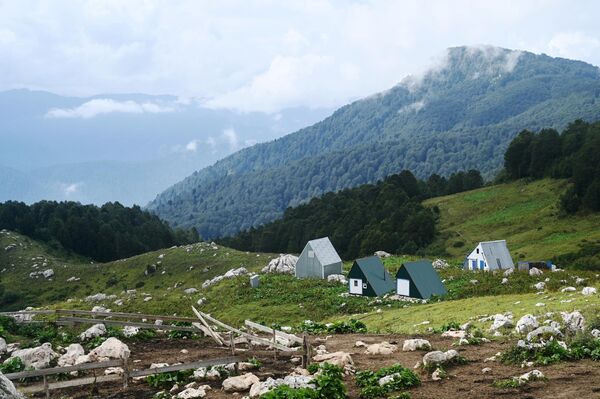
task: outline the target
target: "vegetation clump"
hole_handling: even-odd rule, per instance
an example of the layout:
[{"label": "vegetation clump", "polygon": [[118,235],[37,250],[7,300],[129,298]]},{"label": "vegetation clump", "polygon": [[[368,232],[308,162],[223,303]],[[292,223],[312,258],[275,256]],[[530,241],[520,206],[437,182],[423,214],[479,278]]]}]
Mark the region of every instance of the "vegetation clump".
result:
[{"label": "vegetation clump", "polygon": [[299,328],[301,331],[313,334],[322,334],[327,333],[338,334],[367,333],[367,326],[361,321],[355,319],[351,319],[347,321],[339,321],[325,324],[307,320],[302,323]]},{"label": "vegetation clump", "polygon": [[[358,372],[355,377],[356,383],[361,388],[360,397],[366,399],[386,397],[391,393],[401,391],[418,386],[421,384],[419,377],[411,370],[398,364],[392,366],[382,368],[375,372],[370,370]],[[384,382],[382,385],[380,380]],[[402,391],[399,395],[403,395]]]},{"label": "vegetation clump", "polygon": [[343,399],[347,398],[347,391],[343,381],[343,370],[341,367],[327,363],[318,364],[316,372],[314,368],[312,370],[316,373],[314,381],[315,388],[301,388],[293,389],[286,385],[281,385],[270,391],[262,395],[260,399]]}]

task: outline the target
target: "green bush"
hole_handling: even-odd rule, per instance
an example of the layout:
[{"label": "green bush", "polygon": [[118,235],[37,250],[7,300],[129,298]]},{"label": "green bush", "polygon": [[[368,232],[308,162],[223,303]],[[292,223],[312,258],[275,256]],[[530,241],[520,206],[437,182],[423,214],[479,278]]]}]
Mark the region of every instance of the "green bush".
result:
[{"label": "green bush", "polygon": [[331,333],[338,334],[361,333],[367,333],[367,326],[362,322],[355,319],[349,319],[351,320],[324,324],[311,321],[306,321],[301,324],[299,328],[301,331],[313,334],[318,334]]},{"label": "green bush", "polygon": [[7,361],[4,363],[0,363],[0,372],[4,374],[19,372],[24,370],[25,366],[20,358],[16,357],[15,358],[11,358]]},{"label": "green bush", "polygon": [[347,398],[346,388],[343,383],[343,371],[341,367],[327,363],[317,365],[317,370],[321,372],[314,379],[315,389],[307,388],[293,389],[285,385],[280,386],[261,396],[261,399],[343,399]]},{"label": "green bush", "polygon": [[151,387],[161,389],[167,389],[171,388],[175,384],[179,384],[186,383],[189,379],[193,373],[193,370],[184,370],[182,371],[163,373],[147,376],[146,380]]},{"label": "green bush", "polygon": [[[358,372],[355,378],[357,386],[361,387],[360,397],[366,399],[385,397],[389,394],[395,392],[418,386],[421,384],[419,377],[411,370],[399,364],[393,366],[382,368],[375,372],[369,370]],[[393,379],[388,383],[383,386],[379,385],[379,379],[390,375],[394,375]]]}]

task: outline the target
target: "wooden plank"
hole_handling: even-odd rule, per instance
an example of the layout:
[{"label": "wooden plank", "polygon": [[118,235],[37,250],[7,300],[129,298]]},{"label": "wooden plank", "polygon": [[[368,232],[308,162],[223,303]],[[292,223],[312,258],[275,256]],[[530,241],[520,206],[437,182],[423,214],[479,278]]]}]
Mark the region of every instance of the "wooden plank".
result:
[{"label": "wooden plank", "polygon": [[4,312],[0,312],[0,315],[5,316],[23,315],[24,314],[39,315],[54,314],[57,312],[54,310],[28,310],[30,311],[22,310],[24,311]]},{"label": "wooden plank", "polygon": [[193,305],[192,309],[204,327],[208,330],[210,335],[219,345],[224,346],[224,342],[218,334],[214,331],[212,329],[205,320],[202,315],[198,310],[197,311]]},{"label": "wooden plank", "polygon": [[123,326],[131,326],[143,328],[147,329],[164,330],[186,331],[191,332],[198,332],[197,328],[190,326],[157,325],[148,323],[144,323],[123,321],[116,320],[102,319],[94,319],[78,317],[60,317],[57,322],[57,324],[67,324],[75,322],[77,323],[98,324],[112,325]]},{"label": "wooden plank", "polygon": [[295,348],[290,348],[286,346],[275,343],[270,340],[266,339],[247,333],[235,328],[228,325],[200,311],[198,311],[204,318],[229,331],[231,331],[239,335],[246,337],[250,339],[254,342],[261,343],[264,345],[273,347],[279,349],[283,351],[295,351]]},{"label": "wooden plank", "polygon": [[245,325],[256,330],[271,334],[275,331],[278,338],[282,338],[290,342],[301,344],[303,343],[303,340],[299,337],[295,335],[286,333],[282,331],[273,329],[269,327],[253,322],[249,320],[245,320]]},{"label": "wooden plank", "polygon": [[174,316],[158,315],[144,314],[133,313],[113,312],[96,312],[81,310],[66,310],[62,309],[56,311],[57,314],[76,315],[86,315],[106,317],[119,318],[146,319],[169,321],[193,322],[198,321],[194,318]]},{"label": "wooden plank", "polygon": [[4,376],[11,380],[15,380],[24,378],[28,378],[65,373],[69,373],[75,371],[82,371],[87,370],[122,366],[124,360],[118,359],[103,362],[87,363],[71,366],[50,368],[37,370],[25,371],[7,374]]},{"label": "wooden plank", "polygon": [[224,365],[231,363],[238,363],[243,360],[239,357],[231,356],[233,357],[220,358],[216,359],[199,361],[190,363],[186,363],[175,365],[162,367],[158,368],[138,370],[134,370],[129,373],[130,377],[139,377],[158,374],[176,371],[195,369],[202,367],[207,367],[211,366]]},{"label": "wooden plank", "polygon": [[[88,377],[71,380],[56,382],[48,384],[48,389],[53,390],[65,388],[92,384],[97,383],[116,381],[122,380],[122,376],[114,374],[112,375],[101,376],[95,377]],[[44,384],[36,384],[38,385],[26,386],[18,387],[18,392],[27,394],[32,393],[41,392],[45,391]]]}]

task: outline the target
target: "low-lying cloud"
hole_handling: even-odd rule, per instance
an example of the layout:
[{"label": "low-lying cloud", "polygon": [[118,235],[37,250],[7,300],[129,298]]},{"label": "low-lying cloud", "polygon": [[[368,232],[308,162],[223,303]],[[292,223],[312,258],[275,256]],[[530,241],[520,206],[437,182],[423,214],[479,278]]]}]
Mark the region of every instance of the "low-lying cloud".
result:
[{"label": "low-lying cloud", "polygon": [[173,107],[149,102],[139,103],[131,100],[123,101],[118,101],[111,99],[93,99],[73,108],[54,108],[48,111],[45,115],[46,118],[72,118],[89,119],[101,115],[113,113],[130,113],[135,114],[171,112],[175,110]]}]

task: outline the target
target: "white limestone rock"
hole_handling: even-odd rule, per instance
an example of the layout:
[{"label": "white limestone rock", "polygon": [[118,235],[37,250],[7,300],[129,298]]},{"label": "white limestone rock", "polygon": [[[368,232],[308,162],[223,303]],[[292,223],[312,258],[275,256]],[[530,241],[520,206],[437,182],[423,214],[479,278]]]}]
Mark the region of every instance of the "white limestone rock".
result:
[{"label": "white limestone rock", "polygon": [[15,387],[13,383],[0,372],[0,399],[17,399],[24,398],[18,392]]},{"label": "white limestone rock", "polygon": [[517,333],[524,334],[528,333],[534,330],[540,326],[536,317],[530,314],[526,314],[518,320],[515,329]]},{"label": "white limestone rock", "polygon": [[106,327],[102,324],[95,324],[80,334],[80,340],[84,341],[93,338],[106,335],[107,331]]},{"label": "white limestone rock", "polygon": [[424,339],[409,339],[404,341],[402,349],[404,351],[428,350],[432,349],[431,348],[431,345],[429,341]]},{"label": "white limestone rock", "polygon": [[597,289],[594,287],[584,287],[581,292],[583,296],[584,295],[589,296],[589,295],[593,295],[597,294]]},{"label": "white limestone rock", "polygon": [[59,357],[58,362],[58,367],[63,367],[75,365],[77,358],[84,355],[85,351],[83,347],[79,343],[70,344],[66,349],[66,351],[63,355]]},{"label": "white limestone rock", "polygon": [[573,312],[561,312],[561,316],[563,320],[566,330],[570,332],[575,333],[581,331],[585,329],[586,322],[584,316],[578,310]]},{"label": "white limestone rock", "polygon": [[384,342],[368,345],[366,349],[365,354],[372,355],[389,355],[393,353],[397,350],[397,346],[389,343],[390,342],[382,341]]},{"label": "white limestone rock", "polygon": [[294,274],[295,272],[295,266],[298,260],[298,257],[290,254],[280,254],[280,256],[276,258],[271,260],[261,271],[264,273],[271,273]]},{"label": "white limestone rock", "polygon": [[380,250],[374,252],[374,256],[377,256],[381,258],[386,258],[392,256],[388,252]]},{"label": "white limestone rock", "polygon": [[243,392],[249,390],[253,384],[257,383],[260,381],[258,377],[251,373],[247,373],[239,376],[230,377],[224,380],[222,384],[223,390],[226,392]]},{"label": "white limestone rock", "polygon": [[91,358],[102,358],[121,359],[125,359],[130,357],[130,351],[128,346],[116,338],[110,337],[105,341],[101,345],[94,349],[89,354]]},{"label": "white limestone rock", "polygon": [[40,346],[34,348],[20,349],[15,351],[11,354],[11,358],[20,358],[26,368],[32,368],[37,370],[49,367],[51,362],[60,356],[55,352],[54,352],[50,343],[45,343]]},{"label": "white limestone rock", "polygon": [[340,274],[332,274],[327,277],[327,280],[337,282],[344,285],[348,283],[348,281],[346,277],[344,275]]}]

